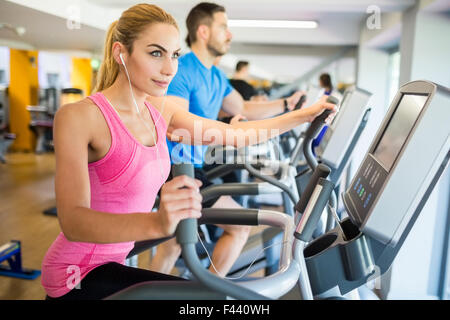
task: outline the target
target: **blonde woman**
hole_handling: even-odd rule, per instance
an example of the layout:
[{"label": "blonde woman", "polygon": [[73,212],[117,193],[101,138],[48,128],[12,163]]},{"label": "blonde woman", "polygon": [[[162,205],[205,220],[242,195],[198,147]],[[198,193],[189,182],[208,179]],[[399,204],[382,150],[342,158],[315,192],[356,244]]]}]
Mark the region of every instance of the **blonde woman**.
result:
[{"label": "blonde woman", "polygon": [[[42,284],[46,291],[48,299],[101,299],[136,283],[155,280],[179,280],[179,278],[146,270],[124,266],[125,258],[133,247],[135,241],[160,238],[172,235],[179,221],[186,218],[199,218],[201,213],[200,181],[182,176],[165,183],[170,171],[170,161],[166,143],[166,135],[187,142],[203,143],[236,144],[238,129],[278,129],[281,134],[306,121],[311,121],[326,109],[334,109],[334,105],[321,101],[308,108],[271,119],[230,125],[198,117],[172,104],[156,103],[152,105],[146,101],[149,96],[163,96],[172,78],[176,74],[180,43],[179,31],[174,18],[155,5],[138,4],[123,12],[119,20],[113,23],[107,33],[104,60],[101,67],[95,94],[78,102],[63,106],[56,114],[54,132],[56,163],[55,189],[59,221],[62,231],[47,252],[42,265]],[[232,139],[226,141],[221,137],[194,140],[194,123],[201,123],[203,133],[213,128],[221,133],[223,137],[231,133]],[[151,212],[156,195],[161,187],[161,202],[157,212]],[[182,129],[186,134],[171,135],[176,129]],[[264,139],[258,136],[255,141]]]}]

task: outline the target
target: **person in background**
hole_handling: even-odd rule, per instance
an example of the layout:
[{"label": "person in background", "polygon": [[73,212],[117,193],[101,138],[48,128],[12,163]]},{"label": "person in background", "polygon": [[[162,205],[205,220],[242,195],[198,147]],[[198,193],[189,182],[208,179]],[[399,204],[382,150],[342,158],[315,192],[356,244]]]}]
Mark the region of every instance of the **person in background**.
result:
[{"label": "person in background", "polygon": [[[337,98],[338,98],[340,102],[342,100],[342,96],[334,87],[331,80],[331,76],[327,73],[322,73],[319,77],[319,84],[322,89],[323,89],[323,94],[320,95],[324,95],[329,96],[331,95]],[[318,136],[313,140],[312,145],[312,149],[314,156],[315,154],[315,149],[320,143],[328,127],[329,126],[324,126]]]},{"label": "person in background", "polygon": [[232,78],[229,80],[234,89],[239,92],[245,101],[249,101],[252,97],[256,95],[256,91],[254,87],[247,82],[249,77],[249,61],[239,61],[236,65],[235,72]]},{"label": "person in background", "polygon": [[339,99],[342,97],[338,90],[335,89],[331,80],[331,76],[327,73],[322,73],[319,77],[319,85],[323,90],[323,95],[328,95],[326,96],[332,95]]}]

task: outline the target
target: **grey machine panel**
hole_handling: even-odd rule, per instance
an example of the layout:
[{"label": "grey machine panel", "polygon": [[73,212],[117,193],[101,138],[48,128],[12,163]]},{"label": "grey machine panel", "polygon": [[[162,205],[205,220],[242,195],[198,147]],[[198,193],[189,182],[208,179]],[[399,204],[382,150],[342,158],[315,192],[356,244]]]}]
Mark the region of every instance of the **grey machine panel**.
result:
[{"label": "grey machine panel", "polygon": [[361,231],[384,244],[395,246],[405,230],[412,216],[449,151],[450,145],[450,94],[448,89],[427,81],[415,81],[402,86],[393,100],[389,110],[349,188],[344,195],[344,203],[350,218]]},{"label": "grey machine panel", "polygon": [[340,110],[328,128],[320,144],[316,149],[317,156],[328,165],[338,168],[351,142],[351,139],[355,134],[367,109],[367,103],[371,96],[371,93],[356,87],[354,87],[346,90],[340,106]]},{"label": "grey machine panel", "polygon": [[341,222],[341,228],[335,228],[311,242],[303,251],[313,294],[319,296],[336,287],[344,294],[383,274],[389,269],[421,212],[430,195],[450,161],[450,90],[428,81],[413,81],[402,86],[395,97],[363,161],[344,195],[344,204],[349,217]]}]

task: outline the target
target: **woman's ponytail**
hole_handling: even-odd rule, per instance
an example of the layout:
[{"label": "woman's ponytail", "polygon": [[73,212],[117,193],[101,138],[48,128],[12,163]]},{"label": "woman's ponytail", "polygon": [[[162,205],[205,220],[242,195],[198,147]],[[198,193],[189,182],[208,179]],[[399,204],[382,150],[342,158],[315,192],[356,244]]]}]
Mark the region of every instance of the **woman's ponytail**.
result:
[{"label": "woman's ponytail", "polygon": [[116,32],[116,28],[118,21],[114,21],[110,26],[107,33],[104,50],[104,55],[103,60],[100,67],[94,92],[98,92],[103,90],[109,87],[113,84],[117,77],[119,71],[119,67],[114,59],[112,50],[112,46],[115,41],[117,41]]}]

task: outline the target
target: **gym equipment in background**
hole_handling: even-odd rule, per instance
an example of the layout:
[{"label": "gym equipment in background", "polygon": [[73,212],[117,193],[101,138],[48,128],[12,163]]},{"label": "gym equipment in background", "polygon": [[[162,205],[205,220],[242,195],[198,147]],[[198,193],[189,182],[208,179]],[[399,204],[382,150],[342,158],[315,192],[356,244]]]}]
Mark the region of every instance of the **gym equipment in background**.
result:
[{"label": "gym equipment in background", "polygon": [[[25,269],[22,265],[21,246],[21,241],[13,240],[1,246],[0,245],[0,276],[14,277],[23,279],[32,280],[36,278],[41,274],[40,270]],[[8,266],[2,265],[1,264],[7,260]]]},{"label": "gym equipment in background", "polygon": [[[42,152],[48,148],[44,146],[47,145],[53,150],[53,137],[52,133],[54,116],[59,107],[65,104],[75,102],[83,98],[83,92],[81,89],[73,88],[66,88],[61,90],[60,94],[56,88],[49,88],[44,90],[41,101],[44,105],[32,108],[37,108],[44,114],[45,120],[34,122],[36,130],[41,130],[38,136],[38,144],[36,150],[37,153]],[[57,216],[57,207],[53,207],[43,211],[44,215]]]},{"label": "gym equipment in background", "polygon": [[5,155],[9,147],[13,142],[17,136],[14,134],[9,132],[9,106],[8,91],[8,87],[0,86],[0,163],[6,163]]},{"label": "gym equipment in background", "polygon": [[61,89],[61,93],[57,88],[47,88],[41,90],[39,105],[37,106],[28,106],[27,109],[30,113],[31,121],[29,127],[36,134],[37,142],[35,151],[37,154],[53,150],[53,120],[56,112],[61,105],[79,100],[83,97],[83,91],[76,88],[69,88]]}]

